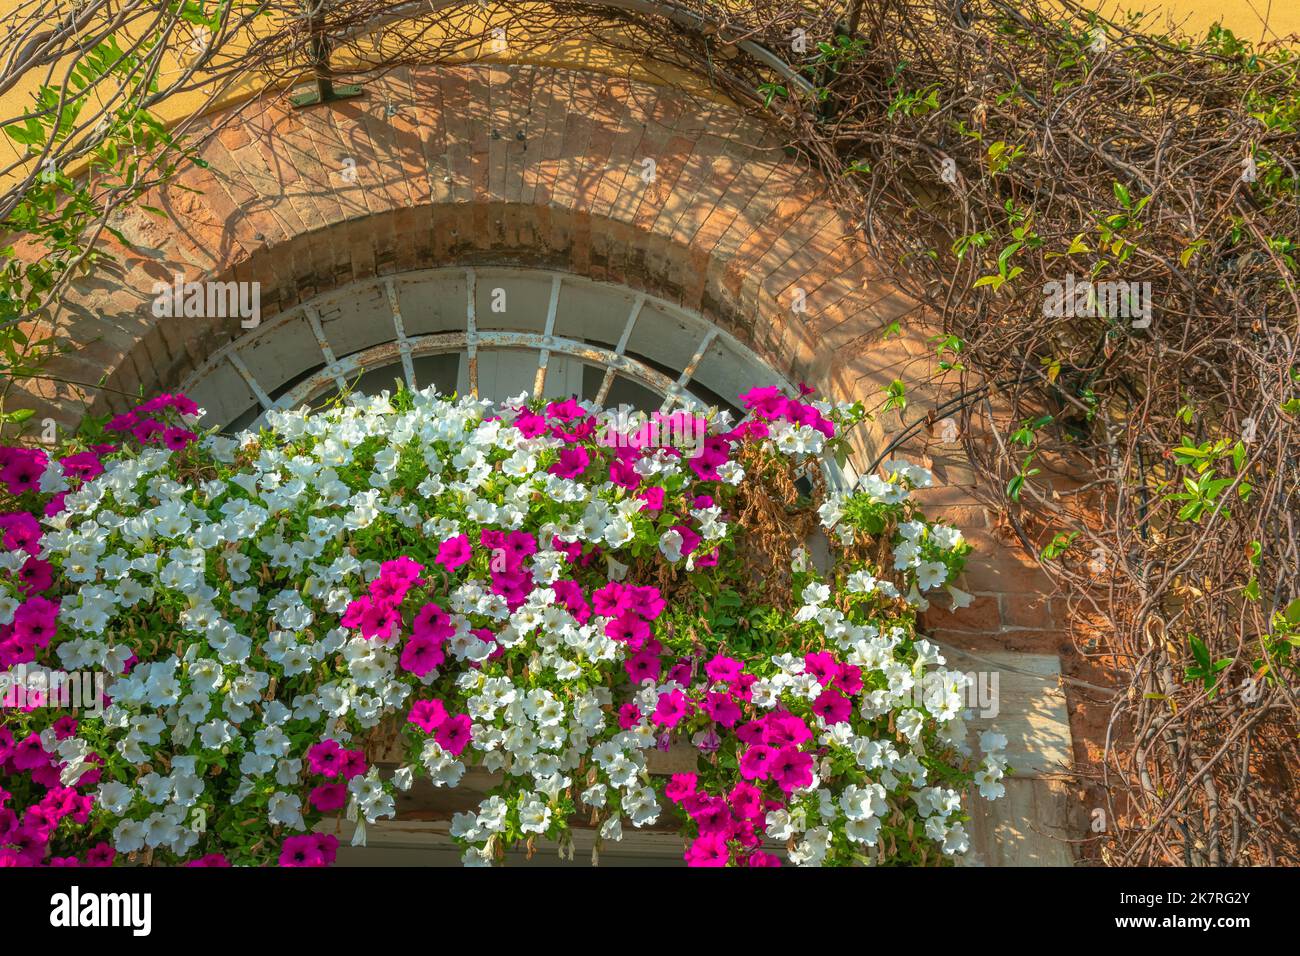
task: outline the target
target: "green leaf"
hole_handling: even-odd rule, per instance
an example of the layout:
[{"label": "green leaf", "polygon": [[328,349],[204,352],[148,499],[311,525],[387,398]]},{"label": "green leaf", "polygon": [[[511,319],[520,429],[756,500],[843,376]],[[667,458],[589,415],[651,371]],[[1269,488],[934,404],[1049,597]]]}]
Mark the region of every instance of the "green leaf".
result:
[{"label": "green leaf", "polygon": [[1209,670],[1210,666],[1210,658],[1208,650],[1203,641],[1195,635],[1189,635],[1189,642],[1194,658],[1203,670]]},{"label": "green leaf", "polygon": [[1300,598],[1295,598],[1288,604],[1283,613],[1289,623],[1294,624],[1300,624]]}]

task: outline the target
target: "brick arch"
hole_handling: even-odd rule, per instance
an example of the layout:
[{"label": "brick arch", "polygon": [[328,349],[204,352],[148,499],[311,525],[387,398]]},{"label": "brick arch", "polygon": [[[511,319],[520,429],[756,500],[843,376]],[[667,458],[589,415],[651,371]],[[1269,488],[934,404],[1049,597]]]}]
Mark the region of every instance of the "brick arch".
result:
[{"label": "brick arch", "polygon": [[[150,309],[154,285],[178,273],[196,279],[260,281],[264,317],[351,281],[410,269],[466,263],[536,264],[643,290],[703,313],[792,378],[813,381],[842,399],[877,392],[900,364],[925,351],[919,316],[906,340],[866,349],[873,335],[913,307],[885,281],[818,175],[790,160],[772,134],[731,106],[604,74],[525,64],[400,69],[369,85],[366,98],[304,111],[288,110],[280,97],[246,106],[237,116],[210,115],[213,132],[200,151],[207,168],[191,167],[146,202],[167,212],[166,221],[134,208],[116,226],[137,245],[113,250],[120,264],[79,280],[54,321],[54,331],[78,348],[50,364],[51,373],[81,383],[105,382],[104,391],[45,385],[35,388],[50,414],[71,424],[80,414],[118,409],[134,394],[175,386],[210,353],[241,332],[234,320],[156,319]],[[355,163],[355,183],[342,176],[347,159]],[[794,311],[796,290],[802,288],[806,311]]]}]

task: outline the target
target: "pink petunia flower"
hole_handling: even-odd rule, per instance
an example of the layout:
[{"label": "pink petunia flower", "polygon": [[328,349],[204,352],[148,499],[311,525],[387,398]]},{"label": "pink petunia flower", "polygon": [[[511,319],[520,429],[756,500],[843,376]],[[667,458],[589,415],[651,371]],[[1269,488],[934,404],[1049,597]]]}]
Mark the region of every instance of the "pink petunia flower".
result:
[{"label": "pink petunia flower", "polygon": [[771,778],[788,794],[798,788],[805,787],[811,784],[813,779],[813,759],[812,755],[799,750],[793,744],[781,748],[771,763]]},{"label": "pink petunia flower", "polygon": [[661,662],[658,655],[643,649],[624,661],[624,666],[629,678],[633,684],[639,685],[646,680],[655,680],[659,675],[661,668]]},{"label": "pink petunia flower", "polygon": [[0,541],[6,550],[15,551],[22,550],[34,555],[38,550],[36,546],[40,540],[42,533],[39,525],[33,516],[25,512],[16,512],[0,515]]},{"label": "pink petunia flower", "polygon": [[438,726],[435,733],[435,740],[446,751],[455,756],[459,756],[471,740],[471,722],[468,715],[463,714],[449,717]]},{"label": "pink petunia flower", "polygon": [[669,728],[675,727],[690,711],[690,700],[679,690],[674,689],[659,695],[657,705],[652,717],[653,723]]},{"label": "pink petunia flower", "polygon": [[330,783],[316,786],[309,795],[309,802],[319,811],[323,813],[333,812],[343,807],[347,799],[347,789],[344,783]]},{"label": "pink petunia flower", "polygon": [[431,733],[447,719],[447,712],[445,706],[441,700],[433,699],[417,700],[413,705],[408,715],[408,722],[415,724],[427,733]]},{"label": "pink petunia flower", "polygon": [[472,554],[472,549],[467,535],[462,534],[448,539],[441,544],[434,562],[441,565],[448,571],[453,572],[470,561]]},{"label": "pink petunia flower", "polygon": [[696,793],[698,779],[697,775],[688,773],[673,774],[665,789],[665,797],[675,804],[680,804],[687,798]]},{"label": "pink petunia flower", "polygon": [[638,725],[642,719],[642,714],[635,704],[627,703],[620,707],[618,715],[618,721],[621,729],[628,730]]},{"label": "pink petunia flower", "polygon": [[664,508],[665,493],[663,488],[659,486],[650,486],[637,493],[636,497],[643,500],[645,503],[640,510],[647,511],[660,511]]},{"label": "pink petunia flower", "polygon": [[562,449],[556,462],[549,467],[548,472],[559,477],[572,480],[580,477],[590,463],[590,456],[586,449],[580,446],[573,446]]},{"label": "pink petunia flower", "polygon": [[416,676],[422,678],[444,662],[446,656],[440,645],[430,638],[412,637],[403,648],[400,659],[400,667]]},{"label": "pink petunia flower", "polygon": [[296,835],[288,838],[284,841],[279,859],[279,865],[283,867],[317,867],[326,865],[325,859],[312,835]]},{"label": "pink petunia flower", "polygon": [[688,865],[692,867],[725,867],[730,859],[730,853],[724,834],[718,833],[700,835],[696,838],[685,852],[684,857]]},{"label": "pink petunia flower", "polygon": [[739,766],[742,777],[747,780],[755,780],[768,779],[771,774],[772,768],[777,752],[772,748],[762,744],[749,746],[740,759]]},{"label": "pink petunia flower", "polygon": [[328,777],[334,777],[338,775],[342,765],[342,748],[337,741],[326,739],[310,747],[306,754],[310,772]]},{"label": "pink petunia flower", "polygon": [[705,672],[711,682],[725,682],[729,684],[737,680],[743,669],[743,664],[739,660],[718,654],[705,664]]},{"label": "pink petunia flower", "polygon": [[815,699],[812,705],[813,712],[819,716],[828,724],[847,722],[852,712],[851,701],[837,690],[828,689]]}]

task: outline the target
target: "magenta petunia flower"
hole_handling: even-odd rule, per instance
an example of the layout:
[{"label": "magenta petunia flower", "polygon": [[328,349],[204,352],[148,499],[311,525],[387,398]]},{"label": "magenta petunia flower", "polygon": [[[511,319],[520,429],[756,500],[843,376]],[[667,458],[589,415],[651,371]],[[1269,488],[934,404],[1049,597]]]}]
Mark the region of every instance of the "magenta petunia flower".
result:
[{"label": "magenta petunia flower", "polygon": [[653,723],[669,728],[675,727],[690,711],[690,700],[679,690],[675,689],[659,695],[656,708],[652,716]]},{"label": "magenta petunia flower", "polygon": [[315,844],[317,852],[325,865],[332,865],[335,861],[339,842],[336,836],[326,833],[317,833],[310,835]]},{"label": "magenta petunia flower", "polygon": [[605,634],[612,640],[627,644],[634,651],[639,650],[650,635],[650,626],[640,618],[629,615],[624,615],[608,622],[605,627]]},{"label": "magenta petunia flower", "polygon": [[380,567],[380,576],[411,585],[420,584],[420,575],[424,569],[423,565],[405,556],[401,556],[395,559],[383,562]]},{"label": "magenta petunia flower", "polygon": [[408,722],[415,724],[427,733],[431,733],[447,719],[447,712],[445,706],[441,700],[433,699],[415,701],[408,715]]},{"label": "magenta petunia flower", "polygon": [[670,669],[667,676],[667,680],[675,682],[684,687],[692,684],[692,662],[690,658],[681,658]]},{"label": "magenta petunia flower", "polygon": [[688,865],[692,867],[725,867],[729,861],[730,854],[724,834],[718,833],[704,834],[696,838],[685,852],[684,857]]},{"label": "magenta petunia flower", "polygon": [[717,723],[729,728],[734,726],[740,719],[742,714],[740,707],[733,701],[728,693],[708,692],[702,706],[709,717]]},{"label": "magenta petunia flower", "polygon": [[197,439],[197,434],[184,428],[172,427],[166,429],[163,434],[163,444],[168,448],[174,451],[182,450]]},{"label": "magenta petunia flower", "polygon": [[86,852],[86,866],[99,867],[111,866],[116,856],[116,850],[106,842],[100,842]]},{"label": "magenta petunia flower", "polygon": [[764,817],[762,795],[760,789],[752,784],[742,781],[736,784],[727,796],[733,813],[741,820],[751,820]]},{"label": "magenta petunia flower", "polygon": [[132,436],[139,442],[143,444],[152,444],[158,436],[166,430],[166,426],[161,422],[155,419],[150,418],[136,422],[129,430]]},{"label": "magenta petunia flower", "polygon": [[133,411],[114,416],[105,426],[105,431],[116,432],[125,432],[130,430],[138,421],[138,415]]},{"label": "magenta petunia flower", "polygon": [[553,536],[551,544],[551,549],[564,553],[567,559],[571,563],[578,563],[582,558],[583,547],[581,541],[565,542],[558,536]]},{"label": "magenta petunia flower", "polygon": [[664,506],[665,494],[664,489],[659,486],[650,486],[637,493],[636,497],[642,499],[645,503],[640,510],[658,511],[662,510]]},{"label": "magenta petunia flower", "polygon": [[631,491],[636,490],[640,483],[641,477],[636,470],[634,462],[622,458],[611,461],[609,468],[609,480],[613,484]]},{"label": "magenta petunia flower", "polygon": [[642,719],[642,715],[639,709],[633,703],[626,703],[620,707],[618,715],[618,721],[621,729],[628,730],[638,725]]},{"label": "magenta petunia flower", "polygon": [[98,456],[91,450],[63,457],[60,461],[65,477],[71,480],[88,481],[103,473],[104,468]]},{"label": "magenta petunia flower", "polygon": [[721,798],[710,796],[701,796],[688,811],[693,821],[697,826],[701,834],[720,833],[730,836],[734,823],[727,802]]},{"label": "magenta petunia flower", "polygon": [[0,460],[0,482],[5,485],[10,494],[16,495],[31,491],[39,490],[40,478],[48,464],[48,458],[44,452],[38,449],[16,448],[9,447],[1,450],[4,456]]},{"label": "magenta petunia flower", "polygon": [[591,599],[592,606],[596,614],[607,617],[618,617],[631,609],[632,598],[626,586],[618,582],[612,581],[599,589],[592,592]]},{"label": "magenta petunia flower", "polygon": [[742,777],[747,780],[768,779],[771,774],[772,766],[777,752],[770,747],[762,744],[757,744],[749,747],[741,757],[739,764]]},{"label": "magenta petunia flower", "polygon": [[551,465],[547,472],[566,479],[575,479],[581,476],[590,463],[590,456],[586,449],[580,446],[572,446],[561,450],[558,461]]},{"label": "magenta petunia flower", "polygon": [[469,716],[463,714],[449,717],[438,726],[435,733],[435,740],[446,751],[458,757],[471,740],[471,722]]},{"label": "magenta petunia flower", "polygon": [[647,620],[655,620],[664,610],[666,603],[657,587],[653,586],[627,586],[625,592],[629,601],[629,609]]},{"label": "magenta petunia flower", "polygon": [[732,683],[737,679],[743,670],[743,664],[739,660],[718,654],[705,664],[705,671],[710,681]]},{"label": "magenta petunia flower", "polygon": [[441,565],[448,571],[453,572],[470,561],[472,554],[472,548],[467,535],[462,534],[448,539],[441,544],[434,562]]},{"label": "magenta petunia flower", "polygon": [[791,744],[779,750],[771,763],[771,778],[788,794],[797,788],[806,787],[813,782],[813,755],[801,751]]},{"label": "magenta petunia flower", "polygon": [[[15,740],[9,728],[0,725],[0,767],[12,756]],[[0,788],[0,807],[3,807],[10,796],[9,792]]]},{"label": "magenta petunia flower", "polygon": [[403,648],[400,660],[400,666],[407,671],[422,678],[444,662],[445,655],[440,645],[429,637],[412,637]]},{"label": "magenta petunia flower", "polygon": [[316,786],[310,793],[309,802],[318,810],[323,813],[330,813],[343,807],[347,799],[347,787],[342,783],[331,783]]},{"label": "magenta petunia flower", "polygon": [[23,824],[10,836],[8,841],[18,852],[24,866],[37,866],[43,861],[49,851],[48,841],[36,828]]},{"label": "magenta petunia flower", "polygon": [[359,750],[344,750],[340,756],[340,775],[345,781],[357,776],[365,774],[369,768],[363,752]]},{"label": "magenta petunia flower", "polygon": [[42,533],[38,523],[32,515],[25,512],[15,512],[0,515],[0,540],[6,549],[12,551],[22,550],[34,555],[38,550],[36,546],[40,540]]},{"label": "magenta petunia flower", "polygon": [[330,777],[337,776],[342,765],[342,748],[337,741],[327,739],[320,742],[308,749],[307,754],[308,765],[312,773]]},{"label": "magenta petunia flower", "polygon": [[512,424],[527,438],[534,438],[546,431],[547,423],[544,417],[526,409],[520,411]]},{"label": "magenta petunia flower", "polygon": [[578,583],[567,579],[561,579],[554,582],[551,586],[555,593],[557,599],[580,624],[586,623],[591,618],[592,610],[584,596],[582,588]]},{"label": "magenta petunia flower", "polygon": [[325,865],[325,860],[312,835],[298,835],[289,837],[284,841],[279,859],[279,865],[283,867],[313,867]]},{"label": "magenta petunia flower", "polygon": [[828,689],[815,699],[812,705],[813,712],[819,716],[828,724],[847,722],[852,712],[851,701],[837,690]]},{"label": "magenta petunia flower", "polygon": [[789,401],[776,386],[754,387],[739,396],[743,407],[752,412],[755,416],[768,419],[779,417],[785,413]]},{"label": "magenta petunia flower", "polygon": [[689,555],[697,549],[701,540],[701,536],[689,527],[685,525],[678,524],[673,526],[671,530],[678,532],[682,539],[682,544],[679,552],[684,556]]},{"label": "magenta petunia flower", "polygon": [[523,560],[537,552],[537,545],[536,538],[531,534],[521,531],[512,531],[504,536],[501,546],[506,553],[508,567],[513,568],[517,567]]},{"label": "magenta petunia flower", "polygon": [[809,653],[805,655],[805,671],[810,674],[824,687],[830,685],[839,672],[839,668],[833,656],[828,652]]},{"label": "magenta petunia flower", "polygon": [[26,593],[31,594],[48,589],[54,583],[53,564],[35,557],[29,557],[20,569],[17,576],[20,583],[20,589]]},{"label": "magenta petunia flower", "polygon": [[800,744],[812,738],[812,732],[803,719],[786,711],[778,711],[768,715],[764,723],[763,742],[769,746],[780,747],[789,744]]},{"label": "magenta petunia flower", "polygon": [[436,604],[430,603],[424,605],[416,615],[412,623],[412,633],[414,638],[431,641],[437,644],[443,643],[455,633],[455,629],[448,614]]},{"label": "magenta petunia flower", "polygon": [[644,680],[656,680],[661,670],[661,663],[658,655],[644,649],[625,660],[624,666],[629,678],[633,684],[640,685]]},{"label": "magenta petunia flower", "polygon": [[363,637],[368,640],[377,638],[385,640],[391,637],[396,627],[400,622],[400,614],[397,608],[382,602],[376,602],[372,597],[366,596],[350,602],[339,622],[345,627],[360,629]]},{"label": "magenta petunia flower", "polygon": [[547,418],[562,421],[571,421],[584,418],[586,414],[574,397],[560,401],[552,401],[546,405],[545,414]]},{"label": "magenta petunia flower", "polygon": [[862,690],[863,684],[861,669],[855,665],[844,663],[839,665],[839,672],[832,684],[849,696],[854,696]]},{"label": "magenta petunia flower", "polygon": [[665,797],[675,804],[680,804],[688,797],[696,793],[698,779],[696,774],[686,773],[673,774],[665,789]]},{"label": "magenta petunia flower", "polygon": [[14,636],[20,640],[39,647],[46,647],[55,634],[59,604],[39,596],[34,596],[28,598],[14,613],[13,624]]}]

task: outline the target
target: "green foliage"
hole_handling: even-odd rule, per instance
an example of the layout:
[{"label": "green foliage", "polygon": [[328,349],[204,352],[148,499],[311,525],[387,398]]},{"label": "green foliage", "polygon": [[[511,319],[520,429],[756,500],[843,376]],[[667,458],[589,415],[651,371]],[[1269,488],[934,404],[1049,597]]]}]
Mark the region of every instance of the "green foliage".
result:
[{"label": "green foliage", "polygon": [[[35,171],[0,227],[0,235],[18,235],[37,252],[19,258],[11,245],[0,250],[0,379],[6,383],[38,373],[40,365],[55,349],[53,338],[32,339],[19,328],[20,322],[49,308],[62,283],[76,271],[88,272],[115,261],[98,240],[101,229],[128,247],[131,241],[107,221],[112,210],[136,202],[146,191],[171,178],[183,159],[202,167],[204,161],[143,104],[160,89],[153,60],[164,37],[160,31],[126,48],[111,31],[82,53],[60,84],[42,84],[33,95],[32,111],[0,127],[7,138],[24,149]],[[195,23],[215,22],[215,14],[202,12],[200,5],[187,3],[181,16]],[[102,100],[110,101],[96,122],[79,120]],[[58,160],[70,157],[78,169],[60,169]],[[165,213],[151,206],[140,207],[151,214],[165,217]],[[20,421],[6,412],[5,421]]]}]

